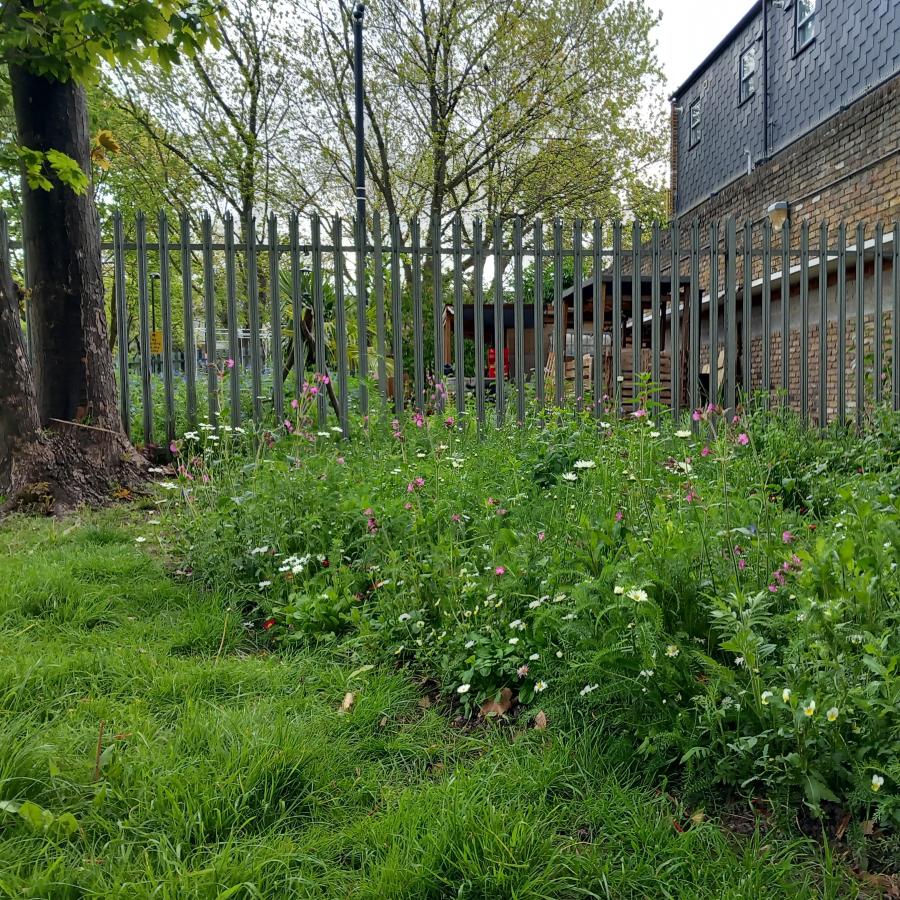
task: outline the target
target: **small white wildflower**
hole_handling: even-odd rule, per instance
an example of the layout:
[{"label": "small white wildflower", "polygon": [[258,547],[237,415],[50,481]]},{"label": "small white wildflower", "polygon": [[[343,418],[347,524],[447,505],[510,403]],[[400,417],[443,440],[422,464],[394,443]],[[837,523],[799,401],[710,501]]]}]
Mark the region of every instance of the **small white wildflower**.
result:
[{"label": "small white wildflower", "polygon": [[692,437],[692,432],[687,429],[682,429],[675,432],[676,437],[684,439]]},{"label": "small white wildflower", "polygon": [[642,669],[639,674],[639,677],[646,678],[651,678],[654,674],[654,670],[650,669]]},{"label": "small white wildflower", "polygon": [[535,693],[540,693],[547,689],[548,683],[542,680],[535,683],[534,689]]},{"label": "small white wildflower", "polygon": [[508,644],[514,646],[518,644],[520,639],[516,637],[515,637],[508,639]]},{"label": "small white wildflower", "polygon": [[812,698],[804,708],[804,714],[808,717],[813,717],[816,711],[816,702]]},{"label": "small white wildflower", "polygon": [[871,790],[874,792],[878,792],[883,785],[885,780],[883,776],[877,774],[873,774],[871,781]]},{"label": "small white wildflower", "polygon": [[272,582],[269,580],[263,580],[258,583],[258,587],[261,589],[267,588],[267,587],[271,586]]},{"label": "small white wildflower", "polygon": [[745,663],[745,660],[743,656],[737,656],[734,661],[735,665],[739,667],[743,667]]},{"label": "small white wildflower", "polygon": [[770,691],[763,691],[760,698],[762,705],[769,705],[769,702],[774,693]]},{"label": "small white wildflower", "polygon": [[259,555],[263,554],[268,553],[270,547],[266,546],[261,546],[251,549],[251,555]]},{"label": "small white wildflower", "polygon": [[535,661],[539,659],[540,658],[540,654],[536,652],[529,655],[529,660],[531,661]]},{"label": "small white wildflower", "polygon": [[645,590],[637,588],[633,588],[627,592],[627,597],[637,603],[641,603],[648,602],[649,598],[647,593]]},{"label": "small white wildflower", "polygon": [[616,585],[613,590],[614,594],[619,595],[625,595],[625,590],[624,586]]},{"label": "small white wildflower", "polygon": [[146,537],[144,536],[139,536],[134,539],[138,543],[142,543],[146,541]]},{"label": "small white wildflower", "polygon": [[521,619],[517,619],[509,623],[509,628],[514,630],[519,629],[521,630],[523,624]]},{"label": "small white wildflower", "polygon": [[539,599],[531,601],[528,605],[528,609],[535,609],[541,606],[543,601]]},{"label": "small white wildflower", "polygon": [[578,475],[574,472],[567,472],[562,475],[563,480],[570,482],[574,482],[578,480]]},{"label": "small white wildflower", "polygon": [[676,658],[679,654],[679,648],[673,644],[669,644],[666,649],[666,656],[670,658]]},{"label": "small white wildflower", "polygon": [[838,719],[839,713],[839,709],[836,707],[831,707],[826,713],[826,717],[829,722],[834,722]]},{"label": "small white wildflower", "polygon": [[465,683],[458,686],[456,690],[458,694],[462,695],[466,694],[470,691],[471,685],[467,683]]},{"label": "small white wildflower", "polygon": [[402,613],[398,618],[398,622],[405,622],[409,621],[412,617],[410,613]]},{"label": "small white wildflower", "polygon": [[588,684],[583,687],[580,692],[580,696],[585,696],[590,693],[599,688],[599,684]]},{"label": "small white wildflower", "polygon": [[651,431],[649,434],[650,437],[656,439],[654,438],[659,438],[662,434],[658,431]]},{"label": "small white wildflower", "polygon": [[574,463],[574,468],[584,470],[592,469],[596,467],[596,463],[592,460],[579,460]]},{"label": "small white wildflower", "polygon": [[793,692],[789,688],[785,688],[782,693],[782,699],[784,703],[788,703],[790,700]]},{"label": "small white wildflower", "polygon": [[466,642],[465,641],[464,648],[467,649],[471,649],[475,644],[475,640],[471,639]]},{"label": "small white wildflower", "polygon": [[557,650],[555,655],[557,659],[562,659],[563,657],[563,653],[561,650]]}]

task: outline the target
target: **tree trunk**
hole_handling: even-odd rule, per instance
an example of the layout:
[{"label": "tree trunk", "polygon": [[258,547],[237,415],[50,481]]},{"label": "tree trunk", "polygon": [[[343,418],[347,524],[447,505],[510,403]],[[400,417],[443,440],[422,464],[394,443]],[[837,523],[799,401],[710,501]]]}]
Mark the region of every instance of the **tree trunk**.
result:
[{"label": "tree trunk", "polygon": [[[105,320],[98,216],[90,190],[80,196],[48,172],[54,187],[47,191],[23,186],[24,246],[28,262],[34,366],[29,364],[7,261],[0,261],[0,490],[5,502],[0,511],[36,506],[46,511],[60,511],[85,502],[98,503],[108,500],[114,485],[133,489],[140,481],[146,464],[133,450],[122,431],[117,402],[115,379]],[[85,172],[90,172],[90,150],[85,92],[77,83],[52,81],[10,64],[9,71],[19,144],[36,151],[58,150],[76,160]]]},{"label": "tree trunk", "polygon": [[[90,189],[81,195],[55,181],[53,190],[23,188],[25,254],[28,258],[31,290],[35,389],[41,423],[46,426],[51,419],[88,421],[105,428],[119,430],[115,383],[105,319],[98,216]],[[87,174],[91,171],[87,103],[84,88],[72,81],[60,83],[10,65],[10,80],[20,145],[42,152],[54,149],[71,156]]]}]

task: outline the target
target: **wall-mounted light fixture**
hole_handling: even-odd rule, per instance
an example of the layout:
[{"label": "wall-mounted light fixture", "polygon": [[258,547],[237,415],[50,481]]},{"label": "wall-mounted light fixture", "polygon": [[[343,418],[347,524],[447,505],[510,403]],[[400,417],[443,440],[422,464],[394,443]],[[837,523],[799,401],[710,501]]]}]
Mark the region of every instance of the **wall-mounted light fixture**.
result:
[{"label": "wall-mounted light fixture", "polygon": [[769,206],[767,212],[768,217],[774,229],[780,229],[783,225],[785,221],[789,219],[790,213],[790,207],[788,201],[776,201]]}]

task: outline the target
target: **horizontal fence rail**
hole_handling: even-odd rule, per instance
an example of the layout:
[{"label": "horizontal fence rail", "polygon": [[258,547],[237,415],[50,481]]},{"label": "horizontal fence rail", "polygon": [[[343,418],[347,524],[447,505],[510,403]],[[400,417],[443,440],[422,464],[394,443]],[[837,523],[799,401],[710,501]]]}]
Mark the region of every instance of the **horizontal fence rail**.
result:
[{"label": "horizontal fence rail", "polygon": [[[370,228],[338,217],[236,218],[138,216],[127,221],[116,212],[102,244],[112,351],[117,371],[123,425],[145,443],[170,441],[202,420],[236,429],[251,423],[271,428],[349,431],[351,421],[377,409],[419,415],[436,410],[449,418],[522,422],[563,405],[596,417],[666,410],[675,416],[710,403],[729,411],[752,406],[793,411],[808,425],[861,424],[882,405],[900,411],[900,268],[896,263],[900,224],[819,226],[797,223],[679,222],[666,226],[599,222],[454,219],[440,226],[373,217]],[[0,212],[1,248],[24,283],[27,263],[13,224]]]}]

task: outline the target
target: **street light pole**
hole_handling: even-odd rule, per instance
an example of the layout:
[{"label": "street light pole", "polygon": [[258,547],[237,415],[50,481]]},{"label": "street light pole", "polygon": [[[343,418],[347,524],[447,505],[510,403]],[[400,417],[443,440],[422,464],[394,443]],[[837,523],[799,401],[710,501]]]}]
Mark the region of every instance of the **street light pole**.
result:
[{"label": "street light pole", "polygon": [[368,376],[367,341],[367,303],[365,279],[367,254],[365,151],[364,87],[363,76],[363,21],[365,10],[364,2],[357,0],[352,11],[352,19],[354,46],[353,61],[355,92],[355,170],[356,194],[356,250],[357,320],[359,347],[359,396],[360,412],[365,417],[368,413],[368,397],[366,380]]}]

